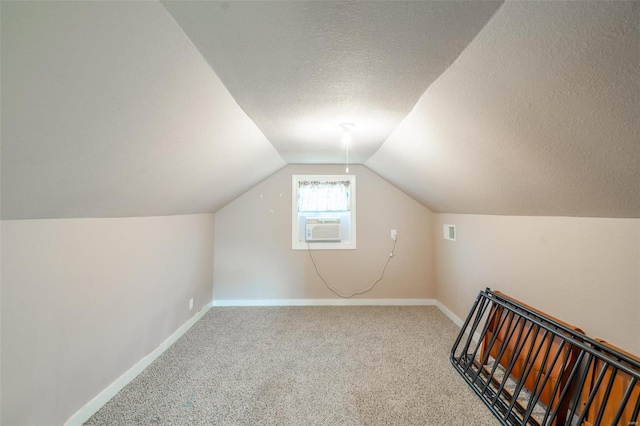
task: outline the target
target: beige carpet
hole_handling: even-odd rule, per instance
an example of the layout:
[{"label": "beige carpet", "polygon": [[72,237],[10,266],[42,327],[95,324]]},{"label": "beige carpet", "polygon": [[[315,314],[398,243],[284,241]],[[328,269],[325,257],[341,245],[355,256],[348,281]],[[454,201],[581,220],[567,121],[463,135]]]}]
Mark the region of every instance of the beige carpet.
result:
[{"label": "beige carpet", "polygon": [[88,421],[87,425],[494,425],[500,424],[448,362],[448,355],[459,329],[435,307],[244,307],[240,308],[213,308],[187,333]]}]

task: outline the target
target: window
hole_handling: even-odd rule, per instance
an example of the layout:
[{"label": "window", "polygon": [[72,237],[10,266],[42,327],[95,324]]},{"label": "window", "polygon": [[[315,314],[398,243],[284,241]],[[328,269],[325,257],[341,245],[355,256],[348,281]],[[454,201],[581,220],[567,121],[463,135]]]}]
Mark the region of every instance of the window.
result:
[{"label": "window", "polygon": [[356,180],[354,175],[292,175],[292,250],[309,249],[356,249]]}]

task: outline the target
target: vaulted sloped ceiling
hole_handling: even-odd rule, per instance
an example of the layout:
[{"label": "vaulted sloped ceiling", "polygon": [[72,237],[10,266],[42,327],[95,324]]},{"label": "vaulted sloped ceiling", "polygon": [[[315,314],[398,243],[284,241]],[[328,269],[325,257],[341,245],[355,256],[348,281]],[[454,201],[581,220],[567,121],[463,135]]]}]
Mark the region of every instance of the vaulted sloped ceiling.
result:
[{"label": "vaulted sloped ceiling", "polygon": [[456,61],[424,94],[410,113],[366,165],[433,210],[439,212],[517,215],[539,215],[640,217],[640,2],[506,2]]},{"label": "vaulted sloped ceiling", "polygon": [[163,6],[154,2],[8,2],[2,1],[2,123],[2,219],[85,217],[147,216],[214,212],[286,163],[253,122],[246,115]]},{"label": "vaulted sloped ceiling", "polygon": [[403,2],[0,2],[1,9],[2,150],[1,155],[2,219],[141,216],[214,212],[286,163],[338,163],[344,161],[338,123],[355,122],[352,162],[362,163],[436,212],[537,215],[640,217],[640,2]]},{"label": "vaulted sloped ceiling", "polygon": [[288,163],[341,163],[346,160],[339,123],[354,122],[352,162],[363,163],[374,153],[427,89],[455,59],[476,35],[502,3],[495,1],[464,2],[454,1],[322,1],[188,2],[164,1],[163,3],[206,59],[241,106],[254,121]]}]

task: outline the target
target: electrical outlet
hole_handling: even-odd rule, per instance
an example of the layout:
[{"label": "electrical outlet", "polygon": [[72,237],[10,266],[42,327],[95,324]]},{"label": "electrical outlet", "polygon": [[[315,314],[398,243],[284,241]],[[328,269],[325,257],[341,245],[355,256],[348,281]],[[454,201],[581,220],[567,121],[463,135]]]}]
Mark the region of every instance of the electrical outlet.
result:
[{"label": "electrical outlet", "polygon": [[395,229],[392,229],[391,232],[391,239],[395,241],[396,241],[397,237],[397,233]]},{"label": "electrical outlet", "polygon": [[191,298],[189,302],[189,310],[192,310],[193,308],[193,298]]}]

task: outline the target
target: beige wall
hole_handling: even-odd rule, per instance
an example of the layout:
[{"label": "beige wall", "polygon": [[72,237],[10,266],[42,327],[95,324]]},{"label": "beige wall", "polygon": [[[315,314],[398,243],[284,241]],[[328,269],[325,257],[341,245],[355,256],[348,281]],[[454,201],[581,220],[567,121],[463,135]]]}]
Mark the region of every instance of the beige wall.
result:
[{"label": "beige wall", "polygon": [[[1,221],[2,343],[2,425],[59,425],[165,340],[211,299],[214,214],[162,217]],[[188,300],[194,297],[194,311],[188,311]]]},{"label": "beige wall", "polygon": [[[640,247],[640,219],[493,216],[475,215],[436,214],[434,231],[436,251],[437,298],[460,318],[465,318],[477,293],[486,287],[502,291],[522,301],[581,328],[591,336],[602,338],[629,351],[640,354]],[[447,241],[442,238],[442,224],[456,224],[457,242]]]},{"label": "beige wall", "polygon": [[[273,175],[216,213],[216,231],[213,300],[238,299],[281,299],[336,298],[317,277],[307,250],[292,250],[291,175],[296,174],[344,174],[344,166],[288,166]],[[346,293],[366,288],[378,277],[391,249],[390,229],[397,229],[398,237],[395,256],[389,264],[383,280],[369,293],[355,298],[431,298],[435,296],[431,228],[432,215],[430,211],[363,166],[352,166],[350,172],[357,176],[357,250],[315,250],[315,257],[322,273],[331,285]]]}]

